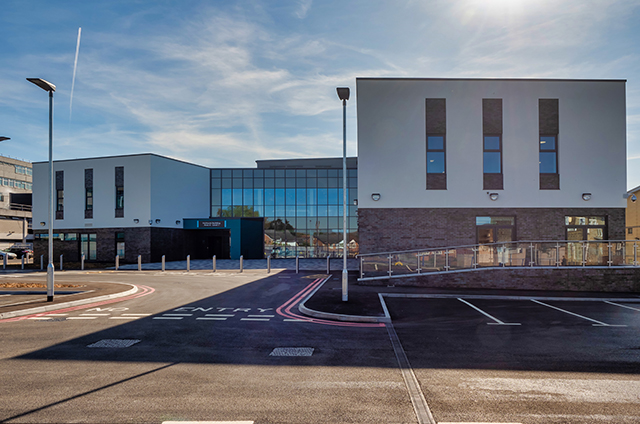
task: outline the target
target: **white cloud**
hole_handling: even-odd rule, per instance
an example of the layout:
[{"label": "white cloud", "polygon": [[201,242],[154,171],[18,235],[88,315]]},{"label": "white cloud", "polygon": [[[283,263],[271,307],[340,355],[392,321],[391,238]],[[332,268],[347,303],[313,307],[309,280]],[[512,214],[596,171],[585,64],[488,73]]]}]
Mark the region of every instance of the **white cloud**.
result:
[{"label": "white cloud", "polygon": [[298,3],[298,7],[295,12],[295,16],[300,19],[304,19],[307,15],[312,4],[313,0],[299,0]]}]

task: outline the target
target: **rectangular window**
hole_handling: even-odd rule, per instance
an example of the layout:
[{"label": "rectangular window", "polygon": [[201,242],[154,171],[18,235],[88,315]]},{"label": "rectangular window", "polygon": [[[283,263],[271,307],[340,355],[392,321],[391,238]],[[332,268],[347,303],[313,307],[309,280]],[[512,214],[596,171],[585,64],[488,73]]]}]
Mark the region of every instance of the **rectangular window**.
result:
[{"label": "rectangular window", "polygon": [[115,195],[115,218],[124,217],[124,167],[115,167]]},{"label": "rectangular window", "polygon": [[85,206],[84,215],[85,219],[93,219],[93,169],[85,169],[84,172],[85,201]]},{"label": "rectangular window", "polygon": [[478,216],[476,219],[477,243],[480,244],[485,244],[509,242],[515,240],[515,217],[501,216]]},{"label": "rectangular window", "polygon": [[85,260],[96,260],[97,256],[96,254],[97,250],[97,234],[81,234],[81,253],[85,255]]},{"label": "rectangular window", "polygon": [[540,189],[559,189],[559,178],[558,145],[559,121],[558,99],[539,99],[539,176]]},{"label": "rectangular window", "polygon": [[125,255],[125,247],[124,232],[117,232],[116,235],[116,252],[117,256],[121,259],[124,259]]},{"label": "rectangular window", "polygon": [[55,171],[56,207],[56,215],[55,219],[64,219],[64,171]]},{"label": "rectangular window", "polygon": [[502,99],[482,99],[482,106],[483,128],[483,189],[492,190],[503,190],[503,161],[502,157],[503,147],[503,140],[502,136],[503,130],[503,112]]},{"label": "rectangular window", "polygon": [[426,99],[426,148],[427,155],[426,159],[427,163],[427,190],[443,190],[447,188],[446,167],[446,99]]}]

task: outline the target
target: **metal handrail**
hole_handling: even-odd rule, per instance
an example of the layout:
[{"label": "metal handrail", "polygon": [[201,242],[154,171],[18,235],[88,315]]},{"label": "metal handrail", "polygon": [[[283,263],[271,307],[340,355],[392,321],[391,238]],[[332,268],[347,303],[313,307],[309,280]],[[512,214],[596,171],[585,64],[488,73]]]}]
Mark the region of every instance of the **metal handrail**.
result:
[{"label": "metal handrail", "polygon": [[475,271],[481,269],[504,268],[558,268],[609,267],[627,268],[640,266],[638,258],[640,240],[552,240],[530,241],[520,241],[441,247],[375,253],[359,254],[360,266],[360,280],[386,279],[429,274]]}]

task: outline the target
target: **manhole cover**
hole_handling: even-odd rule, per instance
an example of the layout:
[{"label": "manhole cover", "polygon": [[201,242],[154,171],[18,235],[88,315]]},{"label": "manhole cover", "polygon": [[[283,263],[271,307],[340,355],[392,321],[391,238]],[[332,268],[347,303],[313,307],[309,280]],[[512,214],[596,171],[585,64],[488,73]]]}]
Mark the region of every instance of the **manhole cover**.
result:
[{"label": "manhole cover", "polygon": [[89,348],[126,348],[140,342],[142,340],[134,339],[104,339],[102,340],[87,346]]},{"label": "manhole cover", "polygon": [[314,352],[314,348],[304,347],[287,347],[285,348],[276,348],[271,352],[269,356],[312,356],[313,352]]}]

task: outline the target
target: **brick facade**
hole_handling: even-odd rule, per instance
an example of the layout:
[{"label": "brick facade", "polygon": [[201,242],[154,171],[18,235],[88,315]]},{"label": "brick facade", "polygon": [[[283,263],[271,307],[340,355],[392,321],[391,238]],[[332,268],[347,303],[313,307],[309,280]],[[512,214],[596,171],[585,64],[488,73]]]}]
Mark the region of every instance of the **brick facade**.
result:
[{"label": "brick facade", "polygon": [[[154,228],[84,228],[64,230],[64,234],[76,234],[76,240],[66,240],[54,239],[54,263],[58,262],[60,254],[64,255],[64,260],[72,262],[80,261],[81,251],[81,234],[96,234],[96,262],[115,262],[116,250],[116,233],[123,232],[125,244],[125,258],[120,263],[136,263],[138,255],[142,255],[142,263],[159,262],[164,254],[167,261],[184,260],[187,254],[184,248],[184,230],[180,229]],[[46,239],[35,238],[34,243],[34,257],[38,259],[41,254],[48,259],[48,243]],[[37,231],[34,233],[46,235],[47,231]]]},{"label": "brick facade", "polygon": [[492,289],[541,290],[576,291],[613,292],[640,292],[640,268],[609,269],[605,268],[587,268],[580,268],[519,269],[509,268],[473,271],[469,272],[433,274],[417,277],[397,278],[386,280],[367,281],[359,284],[372,285],[380,284],[385,285],[466,289],[475,288]]},{"label": "brick facade", "polygon": [[515,240],[536,241],[566,239],[565,216],[607,216],[608,234],[604,236],[611,240],[625,240],[625,208],[619,208],[435,208],[431,209],[411,208],[392,208],[384,209],[360,208],[358,212],[360,243],[360,254],[370,253],[476,244],[476,216],[515,216]]}]

